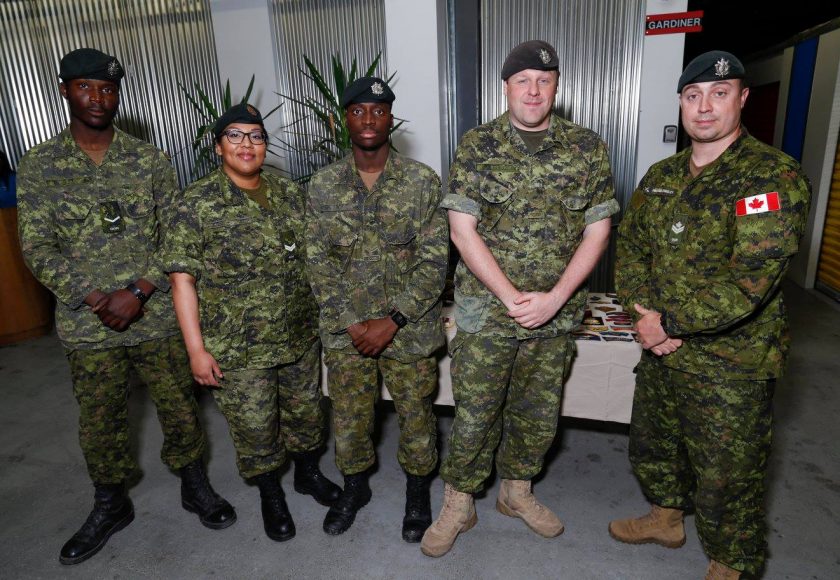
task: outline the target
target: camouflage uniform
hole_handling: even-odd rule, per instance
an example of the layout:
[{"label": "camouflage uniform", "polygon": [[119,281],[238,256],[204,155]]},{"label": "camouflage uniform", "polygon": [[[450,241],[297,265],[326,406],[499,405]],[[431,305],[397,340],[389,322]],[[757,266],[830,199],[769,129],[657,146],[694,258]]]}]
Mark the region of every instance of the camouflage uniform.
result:
[{"label": "camouflage uniform", "polygon": [[[163,152],[117,129],[103,162],[97,167],[75,142],[68,128],[57,136],[31,149],[21,161],[18,175],[19,227],[23,255],[34,274],[56,297],[56,328],[70,361],[75,394],[80,406],[80,440],[91,478],[97,483],[118,483],[138,468],[129,451],[126,411],[129,371],[133,369],[149,387],[164,432],[163,461],[174,470],[200,459],[205,447],[205,437],[197,418],[190,370],[169,297],[164,294],[170,288],[158,258],[160,214],[178,191],[174,170]],[[106,327],[84,302],[85,297],[97,288],[109,293],[141,278],[147,279],[159,289],[144,306],[145,314],[122,333]]]},{"label": "camouflage uniform", "polygon": [[[764,481],[771,440],[772,398],[775,379],[782,374],[790,342],[780,284],[797,249],[808,215],[810,187],[798,164],[786,155],[744,133],[695,179],[689,172],[690,148],[652,166],[633,195],[619,232],[616,284],[621,301],[628,306],[637,303],[660,312],[666,333],[684,339],[681,349],[660,359],[646,351],[638,368],[630,437],[630,459],[648,499],[656,505],[682,509],[695,507],[698,532],[708,556],[733,568],[755,574],[762,567],[765,555]],[[766,192],[778,192],[781,209],[737,217],[736,202]]]},{"label": "camouflage uniform", "polygon": [[[437,463],[435,444],[436,423],[430,399],[438,383],[434,353],[446,343],[440,321],[440,296],[444,285],[448,259],[448,228],[445,213],[439,209],[441,191],[439,177],[429,167],[391,151],[384,170],[371,192],[364,186],[351,155],[317,172],[310,183],[307,257],[310,277],[320,308],[320,334],[325,348],[330,394],[333,403],[337,466],[346,475],[360,473],[373,464],[375,457],[370,437],[379,372],[394,399],[401,426],[399,464],[411,475],[426,475]],[[396,307],[410,322],[397,332],[392,344],[376,359],[359,356],[345,329],[357,322],[385,317]]]},{"label": "camouflage uniform", "polygon": [[165,240],[164,257],[166,271],[188,273],[196,279],[202,334],[206,350],[215,358],[225,375],[220,389],[213,389],[214,397],[228,421],[235,446],[240,474],[247,478],[275,470],[285,463],[286,451],[301,452],[319,449],[323,443],[324,416],[321,407],[319,348],[316,329],[317,307],[304,270],[304,195],[295,183],[264,171],[261,178],[268,184],[267,196],[270,209],[263,208],[234,185],[220,169],[189,187],[170,215],[170,229]]},{"label": "camouflage uniform", "polygon": [[[501,478],[528,481],[541,470],[544,456],[555,435],[563,384],[575,347],[568,333],[581,322],[588,290],[582,286],[549,322],[535,329],[525,329],[506,314],[507,308],[460,261],[455,274],[456,321],[459,331],[451,345],[453,392],[457,407],[447,456],[441,469],[442,478],[460,492],[475,493],[490,473],[494,450],[502,441],[495,461]],[[441,207],[477,217],[477,231],[514,287],[524,291],[551,291],[580,244],[584,228],[618,212],[606,148],[596,134],[552,114],[547,134],[539,150],[531,155],[506,114],[465,134],[450,170],[449,192]]]}]

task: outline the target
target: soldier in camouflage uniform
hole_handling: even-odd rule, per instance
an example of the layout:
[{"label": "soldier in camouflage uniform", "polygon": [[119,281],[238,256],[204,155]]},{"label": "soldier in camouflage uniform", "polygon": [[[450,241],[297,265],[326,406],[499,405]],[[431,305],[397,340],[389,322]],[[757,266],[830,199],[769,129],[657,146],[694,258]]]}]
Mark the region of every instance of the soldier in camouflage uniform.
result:
[{"label": "soldier in camouflage uniform", "polygon": [[406,507],[401,536],[408,542],[418,542],[431,522],[429,483],[437,464],[436,421],[432,411],[432,398],[437,386],[437,365],[434,353],[446,343],[440,320],[441,299],[448,261],[448,230],[445,215],[439,208],[441,194],[439,177],[428,167],[390,150],[389,134],[393,121],[391,106],[395,96],[384,80],[365,76],[346,87],[342,99],[354,153],[316,173],[309,186],[308,263],[311,282],[320,306],[320,331],[324,347],[333,410],[337,465],[345,477],[345,491],[325,517],[324,528],[328,534],[341,534],[351,526],[357,511],[371,499],[367,470],[376,462],[372,440],[374,407],[379,390],[379,373],[393,398],[400,425],[398,460],[407,474]]},{"label": "soldier in camouflage uniform", "polygon": [[569,332],[581,322],[588,293],[584,283],[607,244],[612,213],[618,212],[606,147],[595,133],[551,114],[558,83],[558,57],[553,47],[544,41],[529,41],[513,49],[501,70],[509,112],[463,136],[450,171],[449,192],[441,206],[448,209],[452,238],[462,255],[455,274],[455,298],[458,333],[450,345],[455,417],[441,474],[446,484],[440,517],[427,531],[421,547],[424,554],[438,557],[449,551],[458,534],[477,523],[472,494],[481,490],[491,470],[494,454],[502,485],[496,508],[506,515],[522,518],[529,527],[544,537],[555,537],[564,531],[561,521],[531,493],[531,479],[539,473],[556,432],[563,384],[575,351]]},{"label": "soldier in camouflage uniform", "polygon": [[186,355],[168,297],[155,290],[169,291],[169,284],[159,262],[160,214],[178,192],[175,172],[163,152],[116,129],[111,122],[118,109],[122,68],[117,59],[93,49],[80,49],[67,54],[61,61],[61,93],[68,102],[71,118],[69,127],[57,136],[31,149],[21,161],[18,174],[19,226],[23,254],[31,271],[56,297],[56,327],[70,363],[74,392],[80,407],[80,442],[95,489],[95,506],[84,526],[62,547],[60,561],[65,564],[80,563],[101,549],[111,535],[133,521],[134,512],[123,482],[138,469],[130,453],[127,414],[129,375],[133,370],[148,387],[164,434],[162,460],[182,475],[182,507],[198,514],[204,526],[219,530],[232,524],[236,517],[233,508],[213,491],[207,480],[202,458],[206,440],[196,415],[196,403]]},{"label": "soldier in camouflage uniform", "polygon": [[678,83],[682,121],[693,146],[652,166],[634,193],[619,232],[616,284],[622,302],[635,308],[640,339],[645,350],[638,368],[630,435],[630,462],[653,509],[645,517],[611,522],[610,534],[618,540],[631,543],[655,542],[675,549],[684,543],[683,510],[694,509],[701,543],[712,561],[706,578],[730,578],[761,573],[766,552],[764,507],[765,477],[770,450],[773,388],[783,369],[790,342],[780,284],[798,247],[808,214],[810,187],[798,164],[787,155],[752,138],[740,124],[740,112],[748,95],[742,63],[730,53],[713,51],[697,57],[686,68]]},{"label": "soldier in camouflage uniform", "polygon": [[237,453],[237,463],[241,476],[250,479],[259,487],[265,531],[275,541],[285,541],[295,536],[295,527],[284,498],[278,475],[289,451],[295,459],[295,490],[313,495],[318,502],[330,506],[341,490],[321,473],[317,461],[324,443],[325,416],[321,408],[320,369],[320,342],[317,335],[317,307],[304,270],[304,193],[294,182],[262,170],[267,148],[267,139],[261,115],[252,105],[238,104],[227,111],[215,122],[216,153],[221,157],[222,167],[189,187],[170,213],[171,228],[165,240],[164,261],[172,283],[175,308],[189,355],[193,375],[200,384],[212,387],[214,396],[228,422]]}]

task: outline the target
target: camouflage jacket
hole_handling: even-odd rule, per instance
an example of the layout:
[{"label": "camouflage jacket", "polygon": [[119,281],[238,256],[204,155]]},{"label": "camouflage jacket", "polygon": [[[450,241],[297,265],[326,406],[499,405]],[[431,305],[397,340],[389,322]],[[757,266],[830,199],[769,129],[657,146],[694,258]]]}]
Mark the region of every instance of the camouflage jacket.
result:
[{"label": "camouflage jacket", "polygon": [[[580,244],[585,226],[609,217],[620,210],[614,194],[607,149],[597,134],[554,115],[541,148],[531,155],[506,114],[465,134],[450,169],[449,191],[441,207],[475,216],[478,221],[477,230],[501,269],[519,291],[549,291],[557,282]],[[524,329],[506,314],[507,309],[460,260],[455,273],[456,322],[461,331],[522,338],[549,337],[572,331],[582,320],[588,291],[583,285],[548,323],[536,329]]]},{"label": "camouflage jacket", "polygon": [[[634,302],[660,312],[667,333],[685,339],[682,348],[661,359],[664,365],[686,372],[719,376],[730,379],[769,379],[782,374],[789,343],[785,309],[779,286],[799,245],[809,212],[810,186],[798,164],[785,154],[744,133],[695,179],[689,172],[690,148],[652,166],[633,195],[619,231],[616,282],[619,297],[631,312]],[[775,191],[780,207],[775,211],[738,215],[739,201]],[[768,200],[761,198],[749,202],[760,210]]]},{"label": "camouflage jacket", "polygon": [[295,361],[316,338],[317,307],[307,279],[304,264],[304,223],[305,201],[302,190],[292,181],[264,171],[261,176],[269,186],[267,193],[270,209],[263,208],[233,184],[219,168],[186,189],[180,202],[173,206],[163,253],[166,271],[188,273],[196,279],[201,328],[205,347],[223,369],[266,368]]},{"label": "camouflage jacket", "polygon": [[[21,160],[18,174],[19,230],[23,255],[31,271],[56,297],[56,326],[59,337],[67,348],[89,348],[100,349],[130,345],[175,334],[178,329],[168,292],[169,284],[159,261],[160,214],[172,201],[178,190],[175,171],[162,151],[117,129],[103,162],[98,166],[80,149],[67,128],[57,136],[32,148]],[[141,278],[147,279],[159,289],[144,306],[145,314],[123,333],[107,328],[83,301],[90,292],[98,288],[105,292],[117,290]]]},{"label": "camouflage jacket", "polygon": [[357,173],[352,155],[316,172],[309,185],[308,200],[307,257],[311,282],[320,306],[320,332],[325,348],[355,353],[345,329],[357,322],[386,316],[395,307],[409,320],[409,324],[397,332],[392,345],[385,350],[382,356],[407,362],[430,354],[445,343],[440,318],[441,298],[448,262],[448,225],[445,212],[440,209],[441,187],[439,178],[431,168],[391,151],[384,170],[370,192]]}]

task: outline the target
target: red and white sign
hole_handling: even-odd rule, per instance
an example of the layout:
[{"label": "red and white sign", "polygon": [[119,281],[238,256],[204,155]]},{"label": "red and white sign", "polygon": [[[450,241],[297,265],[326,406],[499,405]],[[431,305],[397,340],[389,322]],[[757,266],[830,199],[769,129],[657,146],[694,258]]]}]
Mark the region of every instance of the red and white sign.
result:
[{"label": "red and white sign", "polygon": [[780,205],[779,196],[777,192],[769,192],[749,197],[736,201],[736,215],[739,216],[753,215],[770,211],[780,211]]},{"label": "red and white sign", "polygon": [[679,13],[657,14],[646,15],[646,24],[645,35],[655,35],[681,33],[702,32],[702,24],[703,10]]}]

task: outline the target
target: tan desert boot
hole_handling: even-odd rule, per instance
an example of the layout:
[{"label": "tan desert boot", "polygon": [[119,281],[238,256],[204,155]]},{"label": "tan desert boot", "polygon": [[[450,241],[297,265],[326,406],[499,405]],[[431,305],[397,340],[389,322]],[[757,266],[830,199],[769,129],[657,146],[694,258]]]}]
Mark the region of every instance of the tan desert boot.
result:
[{"label": "tan desert boot", "polygon": [[447,553],[453,545],[458,535],[471,529],[477,522],[477,516],[472,495],[455,490],[449,483],[445,484],[443,505],[439,516],[425,532],[421,542],[421,550],[423,554],[432,557],[440,557]]},{"label": "tan desert boot", "polygon": [[705,576],[705,580],[738,580],[740,577],[740,572],[714,560],[711,560]]},{"label": "tan desert boot", "polygon": [[564,526],[555,514],[547,507],[537,501],[531,490],[531,482],[526,480],[514,480],[502,479],[500,490],[496,505],[497,510],[505,515],[522,519],[533,531],[544,537],[550,538],[558,536],[564,532]]},{"label": "tan desert boot", "polygon": [[652,503],[650,513],[641,517],[612,521],[609,525],[609,533],[615,539],[622,542],[633,544],[655,543],[670,548],[678,548],[684,545],[686,539],[684,530],[682,510],[661,507]]}]

